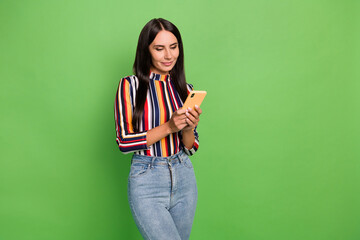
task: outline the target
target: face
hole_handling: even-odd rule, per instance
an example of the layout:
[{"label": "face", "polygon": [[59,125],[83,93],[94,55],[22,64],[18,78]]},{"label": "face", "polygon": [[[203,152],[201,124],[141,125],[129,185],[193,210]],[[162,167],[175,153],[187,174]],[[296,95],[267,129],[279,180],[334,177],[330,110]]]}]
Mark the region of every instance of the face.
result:
[{"label": "face", "polygon": [[174,34],[170,32],[165,30],[161,30],[156,36],[152,43],[149,46],[149,50],[151,55],[152,61],[152,66],[149,68],[152,72],[164,75],[168,74],[169,72],[174,66],[176,62],[179,55],[179,50],[178,43],[177,39]]}]

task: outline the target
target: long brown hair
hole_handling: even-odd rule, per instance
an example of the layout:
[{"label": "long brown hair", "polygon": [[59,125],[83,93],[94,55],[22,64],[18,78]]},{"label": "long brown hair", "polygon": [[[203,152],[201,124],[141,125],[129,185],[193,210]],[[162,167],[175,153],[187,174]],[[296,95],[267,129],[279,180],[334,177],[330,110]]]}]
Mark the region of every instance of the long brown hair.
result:
[{"label": "long brown hair", "polygon": [[149,78],[150,68],[152,64],[151,55],[149,51],[149,46],[153,41],[158,33],[162,30],[168,31],[174,34],[178,41],[179,53],[176,63],[170,73],[171,80],[182,101],[185,101],[187,94],[187,89],[184,68],[184,62],[183,45],[180,33],[176,26],[167,20],[160,18],[154,18],[147,23],[143,28],[139,36],[135,60],[133,67],[133,70],[139,81],[139,84],[136,95],[136,102],[132,120],[132,124],[135,132],[139,130],[139,123],[144,111],[144,107],[149,86]]}]

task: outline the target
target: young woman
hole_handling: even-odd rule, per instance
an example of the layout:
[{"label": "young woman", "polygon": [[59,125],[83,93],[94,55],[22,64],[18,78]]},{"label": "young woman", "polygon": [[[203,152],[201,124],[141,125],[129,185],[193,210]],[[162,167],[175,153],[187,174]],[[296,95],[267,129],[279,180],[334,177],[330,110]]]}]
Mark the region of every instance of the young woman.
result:
[{"label": "young woman", "polygon": [[163,240],[188,239],[190,234],[197,201],[197,189],[195,176],[192,164],[188,156],[194,154],[199,147],[197,127],[202,110],[197,106],[193,109],[181,109],[182,105],[190,91],[193,89],[191,84],[187,84],[185,79],[183,46],[180,33],[174,24],[159,17],[148,22],[141,31],[138,42],[135,61],[133,67],[134,75],[123,78],[120,81],[116,96],[115,103],[116,140],[120,150],[125,153],[134,152],[131,162],[131,167],[128,180],[128,198],[131,210],[137,226],[145,239]]}]

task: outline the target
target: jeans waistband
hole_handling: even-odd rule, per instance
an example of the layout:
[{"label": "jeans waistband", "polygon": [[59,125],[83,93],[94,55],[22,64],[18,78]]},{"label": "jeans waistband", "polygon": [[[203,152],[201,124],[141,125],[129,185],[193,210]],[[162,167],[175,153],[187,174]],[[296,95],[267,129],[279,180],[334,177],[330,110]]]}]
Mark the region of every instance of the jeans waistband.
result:
[{"label": "jeans waistband", "polygon": [[182,162],[187,156],[185,152],[182,150],[177,153],[168,157],[147,156],[144,155],[134,154],[131,160],[131,163],[135,162],[139,162],[146,163],[153,165],[166,165],[170,163]]}]

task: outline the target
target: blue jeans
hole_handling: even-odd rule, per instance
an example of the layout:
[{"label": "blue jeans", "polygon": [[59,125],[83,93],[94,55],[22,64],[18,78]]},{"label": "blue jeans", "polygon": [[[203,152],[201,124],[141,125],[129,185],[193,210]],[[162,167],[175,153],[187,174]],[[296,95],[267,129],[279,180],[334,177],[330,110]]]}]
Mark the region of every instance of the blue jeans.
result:
[{"label": "blue jeans", "polygon": [[128,179],[128,198],[132,214],[138,228],[144,239],[159,240],[172,240],[189,239],[197,202],[197,189],[195,176],[192,164],[188,156],[182,150],[180,152],[169,157],[153,157],[134,154],[131,161],[131,167]]}]

